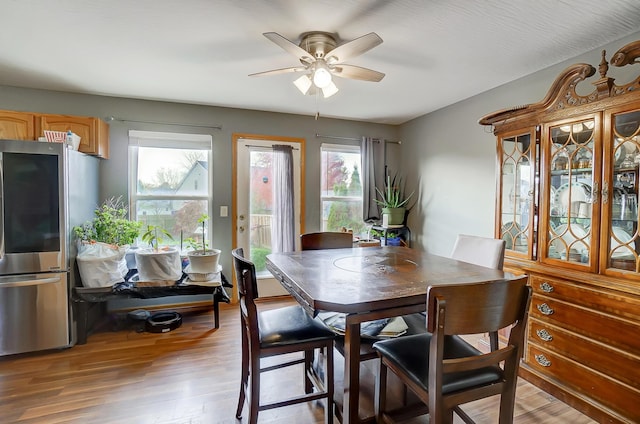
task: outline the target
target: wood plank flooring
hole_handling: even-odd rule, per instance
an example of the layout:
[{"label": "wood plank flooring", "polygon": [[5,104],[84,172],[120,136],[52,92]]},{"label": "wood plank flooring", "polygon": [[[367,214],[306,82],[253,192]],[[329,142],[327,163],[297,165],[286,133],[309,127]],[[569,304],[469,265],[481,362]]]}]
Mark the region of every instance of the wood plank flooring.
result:
[{"label": "wood plank flooring", "polygon": [[[138,332],[129,327],[118,331],[107,329],[89,336],[87,344],[63,350],[0,358],[0,422],[26,424],[55,423],[164,424],[237,423],[235,412],[239,386],[241,346],[237,305],[221,305],[221,328],[214,330],[211,311],[183,312],[183,326],[171,332],[162,334]],[[572,423],[586,424],[595,422],[523,380],[519,382],[514,422],[520,424]],[[322,423],[323,417],[322,403],[316,402],[260,412],[259,423]],[[273,399],[302,390],[302,370],[293,368],[264,374],[262,385],[262,398]],[[497,422],[497,398],[467,404],[465,410],[481,424]],[[283,306],[293,301],[281,300],[265,303],[263,307]]]}]

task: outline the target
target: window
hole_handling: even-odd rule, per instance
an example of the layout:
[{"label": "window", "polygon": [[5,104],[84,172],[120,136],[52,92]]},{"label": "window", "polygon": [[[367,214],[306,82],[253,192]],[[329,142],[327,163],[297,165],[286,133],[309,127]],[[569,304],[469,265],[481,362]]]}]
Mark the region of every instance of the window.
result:
[{"label": "window", "polygon": [[[212,137],[208,135],[186,134],[139,131],[130,130],[129,135],[129,185],[131,217],[141,222],[143,231],[149,226],[159,226],[170,233],[173,240],[165,237],[162,244],[174,245],[182,249],[184,240],[191,238],[201,243],[202,233],[197,221],[203,213],[211,216],[212,204],[211,165],[212,153]],[[211,246],[211,233],[207,227],[206,236],[207,240]]]},{"label": "window", "polygon": [[321,192],[322,226],[323,231],[340,231],[343,227],[352,230],[356,235],[365,232],[365,225],[362,219],[363,196],[360,176],[361,158],[359,146],[325,144],[321,145]]}]

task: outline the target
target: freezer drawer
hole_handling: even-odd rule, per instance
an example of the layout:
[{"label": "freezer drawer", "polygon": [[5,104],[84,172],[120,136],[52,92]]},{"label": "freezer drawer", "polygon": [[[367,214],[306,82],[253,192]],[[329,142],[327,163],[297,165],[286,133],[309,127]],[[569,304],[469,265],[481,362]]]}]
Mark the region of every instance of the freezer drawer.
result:
[{"label": "freezer drawer", "polygon": [[67,273],[47,273],[0,277],[0,356],[57,348],[66,347],[71,345]]}]

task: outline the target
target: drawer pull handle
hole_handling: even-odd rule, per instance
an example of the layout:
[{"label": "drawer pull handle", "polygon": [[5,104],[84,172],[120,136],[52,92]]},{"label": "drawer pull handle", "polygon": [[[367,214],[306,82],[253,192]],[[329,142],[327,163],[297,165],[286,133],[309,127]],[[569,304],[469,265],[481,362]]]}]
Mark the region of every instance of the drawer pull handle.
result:
[{"label": "drawer pull handle", "polygon": [[537,309],[544,315],[552,315],[554,312],[554,310],[545,303],[541,303],[543,304],[537,305]]},{"label": "drawer pull handle", "polygon": [[536,360],[541,366],[548,367],[552,366],[551,365],[551,361],[546,358],[543,354],[538,354],[534,356]]},{"label": "drawer pull handle", "polygon": [[553,340],[553,336],[545,329],[540,329],[536,331],[536,332],[539,338],[544,341],[549,342]]},{"label": "drawer pull handle", "polygon": [[552,285],[547,282],[543,282],[540,284],[540,288],[543,292],[548,293],[554,292],[553,291],[554,289]]}]

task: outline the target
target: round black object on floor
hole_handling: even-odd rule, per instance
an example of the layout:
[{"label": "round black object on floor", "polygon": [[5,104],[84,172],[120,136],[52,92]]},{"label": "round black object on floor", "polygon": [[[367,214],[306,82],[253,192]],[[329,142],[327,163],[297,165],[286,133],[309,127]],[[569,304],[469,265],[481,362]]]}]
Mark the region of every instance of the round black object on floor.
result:
[{"label": "round black object on floor", "polygon": [[180,327],[182,323],[182,317],[179,313],[175,312],[161,312],[152,314],[146,321],[145,326],[147,332],[156,333],[163,333],[168,332]]}]

